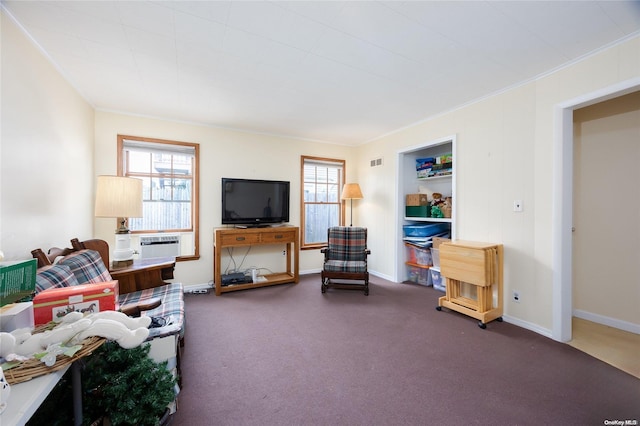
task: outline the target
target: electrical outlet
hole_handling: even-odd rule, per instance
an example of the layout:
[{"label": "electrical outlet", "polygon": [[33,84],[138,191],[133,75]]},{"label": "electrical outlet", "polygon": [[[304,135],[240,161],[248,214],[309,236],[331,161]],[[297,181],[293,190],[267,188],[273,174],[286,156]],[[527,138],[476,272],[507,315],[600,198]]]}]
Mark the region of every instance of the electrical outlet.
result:
[{"label": "electrical outlet", "polygon": [[282,253],[283,256],[286,256],[286,250],[283,250]]},{"label": "electrical outlet", "polygon": [[515,290],[514,289],[512,296],[513,301],[516,303],[520,303],[520,299],[521,300],[519,291]]}]

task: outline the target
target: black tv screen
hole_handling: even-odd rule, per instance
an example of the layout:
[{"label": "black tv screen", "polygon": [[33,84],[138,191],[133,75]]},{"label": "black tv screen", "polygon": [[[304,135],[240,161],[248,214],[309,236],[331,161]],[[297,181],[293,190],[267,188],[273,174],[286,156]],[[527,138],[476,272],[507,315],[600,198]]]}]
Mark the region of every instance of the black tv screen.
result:
[{"label": "black tv screen", "polygon": [[257,226],[285,222],[289,222],[289,199],[290,183],[286,181],[263,180],[230,178],[222,178],[222,224],[232,224],[252,226]]}]

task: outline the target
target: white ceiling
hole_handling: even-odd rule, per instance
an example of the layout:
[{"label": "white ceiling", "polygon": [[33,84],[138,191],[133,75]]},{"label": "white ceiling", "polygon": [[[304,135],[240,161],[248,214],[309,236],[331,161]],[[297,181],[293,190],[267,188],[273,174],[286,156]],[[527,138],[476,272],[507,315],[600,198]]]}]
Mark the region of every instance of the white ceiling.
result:
[{"label": "white ceiling", "polygon": [[1,1],[6,11],[20,24],[76,89],[97,109],[329,142],[356,145],[546,73],[640,31],[640,1],[258,1]]}]

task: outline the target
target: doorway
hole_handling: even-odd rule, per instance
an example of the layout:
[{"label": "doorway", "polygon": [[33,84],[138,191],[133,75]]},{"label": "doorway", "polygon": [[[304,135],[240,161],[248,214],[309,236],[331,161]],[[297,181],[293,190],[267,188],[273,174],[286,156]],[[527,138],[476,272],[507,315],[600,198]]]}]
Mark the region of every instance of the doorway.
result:
[{"label": "doorway", "polygon": [[640,180],[640,92],[635,92],[579,109],[574,110],[573,183],[573,298],[572,339],[570,345],[640,378],[640,366],[637,362],[637,352],[640,347],[640,313],[637,309],[637,302],[640,298],[640,269],[636,266],[640,260],[640,198],[637,193]]},{"label": "doorway", "polygon": [[572,239],[573,217],[573,195],[574,187],[573,177],[574,133],[573,118],[575,110],[602,102],[640,90],[640,78],[635,78],[607,88],[570,100],[558,105],[556,109],[556,119],[554,151],[554,173],[553,242],[554,253],[553,262],[553,314],[552,337],[556,340],[564,342],[570,341],[572,337],[573,297],[573,243]]}]

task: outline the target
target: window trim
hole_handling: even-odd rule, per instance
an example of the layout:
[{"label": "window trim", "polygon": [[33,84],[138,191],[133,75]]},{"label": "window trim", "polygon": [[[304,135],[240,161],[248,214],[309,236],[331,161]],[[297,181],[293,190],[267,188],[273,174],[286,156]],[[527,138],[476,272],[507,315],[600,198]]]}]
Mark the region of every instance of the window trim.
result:
[{"label": "window trim", "polygon": [[[200,258],[199,250],[200,234],[199,218],[200,214],[199,207],[199,178],[200,174],[199,159],[200,161],[199,151],[200,145],[197,143],[176,141],[170,140],[124,135],[117,134],[117,176],[124,176],[124,156],[123,152],[125,140],[147,143],[151,143],[163,145],[182,146],[187,146],[194,149],[194,165],[193,178],[192,207],[193,215],[192,222],[194,241],[194,254],[191,255],[179,256],[175,259],[178,261],[197,260]],[[139,233],[134,230],[133,233]]]},{"label": "window trim", "polygon": [[[306,204],[304,198],[304,170],[305,162],[323,162],[341,164],[342,168],[341,179],[342,180],[341,185],[344,186],[346,177],[346,160],[324,157],[301,155],[300,172],[300,213],[301,219],[300,246],[300,250],[316,250],[327,246],[327,242],[315,243],[305,243],[305,206]],[[340,198],[340,211],[339,224],[344,226],[345,214],[345,201]],[[342,186],[339,189],[339,197],[342,192]]]}]

